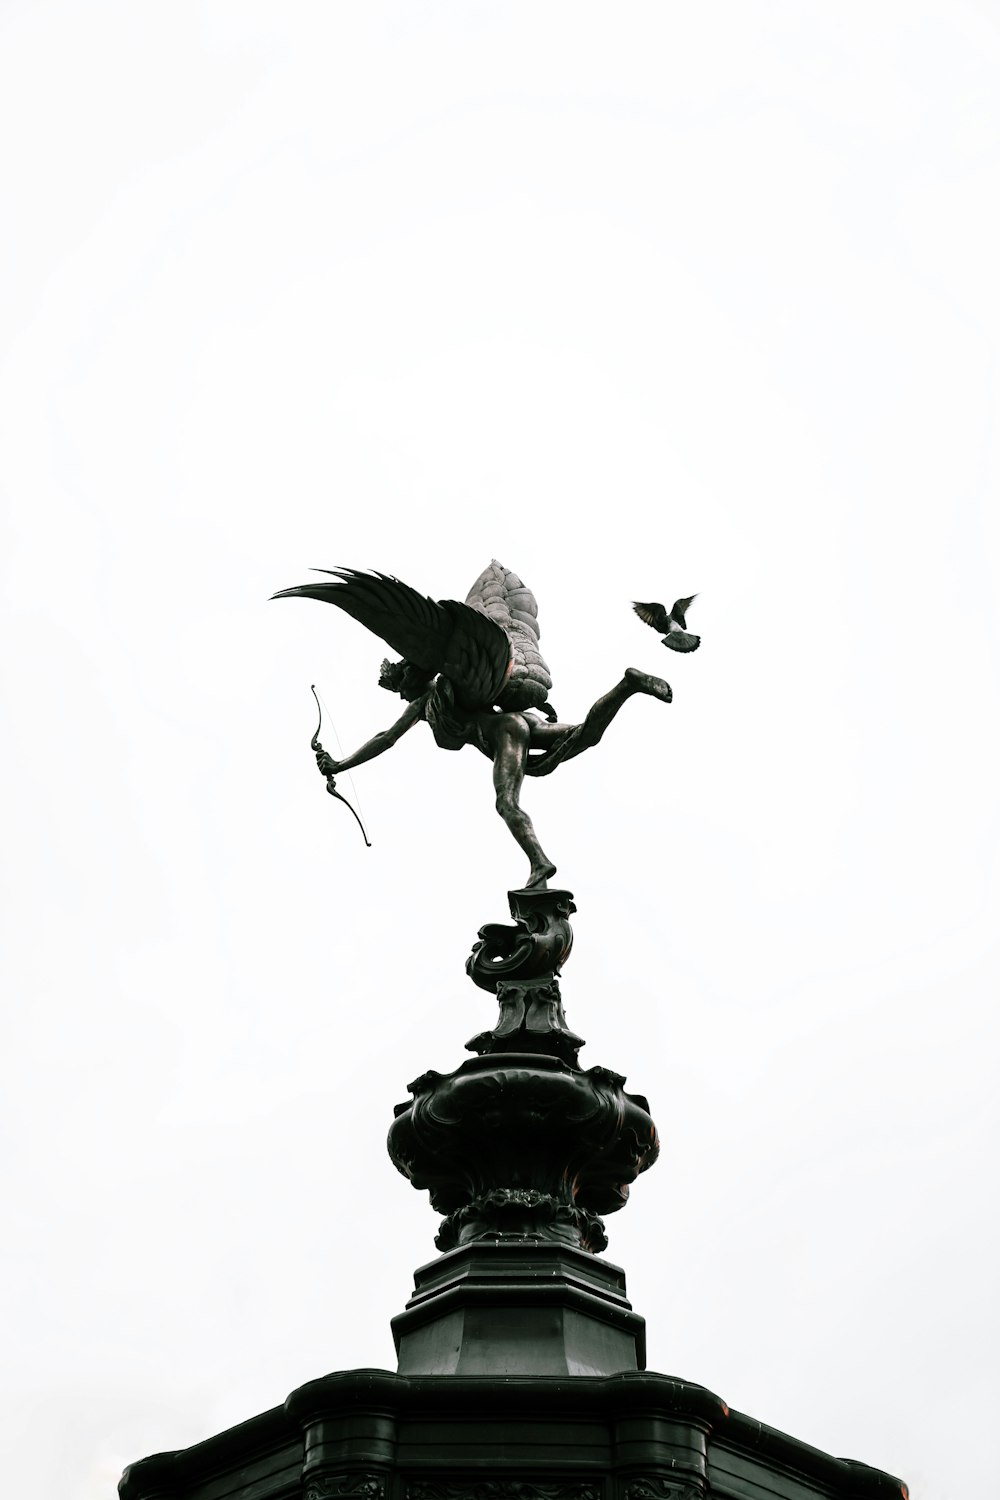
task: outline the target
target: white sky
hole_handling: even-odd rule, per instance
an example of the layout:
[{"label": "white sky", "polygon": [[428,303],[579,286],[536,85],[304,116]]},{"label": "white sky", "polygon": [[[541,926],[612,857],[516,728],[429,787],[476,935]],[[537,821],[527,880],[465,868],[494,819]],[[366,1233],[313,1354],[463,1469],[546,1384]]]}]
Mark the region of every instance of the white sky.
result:
[{"label": "white sky", "polygon": [[[377,566],[438,597],[460,596],[495,555],[535,589],[559,714],[573,720],[632,663],[670,676],[675,703],[632,702],[600,749],[528,788],[525,801],[580,908],[563,995],[586,1052],[650,1096],[665,1150],[608,1233],[649,1333],[649,1362],[818,1447],[901,1473],[917,1500],[967,1496],[995,1466],[996,1346],[997,657],[1000,10],[996,3],[326,4],[7,4],[0,9],[0,400],[5,628],[5,1273],[7,1483],[44,1500],[105,1497],[125,1461],[200,1440],[331,1369],[394,1364],[389,1330],[438,1222],[384,1155],[392,1106],[426,1066],[449,1070],[493,1012],[461,970],[478,925],[500,919],[525,866],[494,812],[486,760],[439,752],[423,728],[354,779],[375,848],[325,795],[309,754],[315,680],[348,749],[396,713],[375,682],[382,645],[332,608],[266,598],[319,566]],[[627,603],[697,591],[698,656],[669,659]]]}]

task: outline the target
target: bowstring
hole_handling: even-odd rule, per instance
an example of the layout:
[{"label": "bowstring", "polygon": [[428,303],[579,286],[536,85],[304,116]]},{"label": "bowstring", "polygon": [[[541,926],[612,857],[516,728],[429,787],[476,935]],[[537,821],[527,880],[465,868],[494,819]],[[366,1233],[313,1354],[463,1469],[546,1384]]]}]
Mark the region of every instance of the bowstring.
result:
[{"label": "bowstring", "polygon": [[[316,691],[319,699],[323,717],[332,731],[337,751],[337,760],[344,759],[343,748],[337,731],[335,722],[321,693],[317,687]],[[337,774],[346,774],[364,829],[367,830],[367,818],[364,812],[350,768],[344,773]]]}]

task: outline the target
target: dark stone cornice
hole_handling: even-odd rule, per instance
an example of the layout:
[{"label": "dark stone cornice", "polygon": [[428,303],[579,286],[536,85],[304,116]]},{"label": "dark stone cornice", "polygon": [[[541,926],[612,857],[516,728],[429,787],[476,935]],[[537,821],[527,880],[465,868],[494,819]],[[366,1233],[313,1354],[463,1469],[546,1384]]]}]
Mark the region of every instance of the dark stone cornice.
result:
[{"label": "dark stone cornice", "polygon": [[214,1476],[241,1469],[284,1448],[302,1452],[302,1432],[312,1424],[354,1412],[381,1413],[395,1419],[429,1418],[445,1410],[449,1418],[489,1420],[521,1417],[607,1421],[657,1416],[690,1422],[708,1437],[710,1465],[713,1450],[757,1458],[792,1471],[844,1500],[897,1500],[908,1493],[899,1479],[864,1464],[832,1456],[726,1406],[720,1398],[702,1386],[654,1372],[629,1372],[601,1378],[434,1376],[402,1377],[381,1369],[360,1369],[329,1374],[295,1389],[282,1405],[181,1451],[154,1454],[129,1466],[119,1485],[120,1500],[184,1500],[188,1493]]},{"label": "dark stone cornice", "polygon": [[836,1495],[858,1500],[896,1500],[909,1494],[906,1485],[896,1477],[857,1461],[835,1457],[736,1410],[729,1412],[728,1422],[713,1433],[715,1441],[736,1452],[757,1455],[798,1471],[807,1477],[836,1486]]},{"label": "dark stone cornice", "polygon": [[192,1484],[200,1483],[215,1473],[225,1473],[254,1457],[295,1445],[301,1445],[301,1435],[282,1404],[184,1449],[157,1453],[132,1463],[126,1468],[118,1485],[119,1500],[178,1500]]},{"label": "dark stone cornice", "polygon": [[399,1376],[378,1369],[334,1373],[310,1382],[290,1394],[285,1405],[290,1415],[302,1425],[358,1406],[393,1411],[401,1417],[420,1416],[439,1408],[446,1399],[448,1413],[464,1417],[516,1416],[523,1413],[591,1416],[654,1412],[686,1417],[710,1427],[729,1415],[724,1402],[704,1387],[652,1372],[629,1372],[607,1377],[538,1377],[511,1375],[499,1380],[494,1376]]}]

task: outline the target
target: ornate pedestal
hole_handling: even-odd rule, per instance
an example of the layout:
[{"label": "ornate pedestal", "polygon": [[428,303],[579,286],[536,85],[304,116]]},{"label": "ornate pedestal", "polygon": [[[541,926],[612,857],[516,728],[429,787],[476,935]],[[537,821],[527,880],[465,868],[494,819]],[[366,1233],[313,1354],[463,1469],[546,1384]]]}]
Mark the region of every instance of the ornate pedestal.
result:
[{"label": "ornate pedestal", "polygon": [[500,1013],[494,1029],[479,1033],[467,1046],[479,1054],[447,1075],[428,1071],[409,1086],[413,1101],[398,1106],[387,1144],[392,1161],[416,1188],[429,1190],[432,1207],[445,1216],[435,1241],[443,1257],[417,1271],[415,1295],[393,1323],[401,1374],[606,1375],[644,1367],[644,1321],[630,1310],[621,1269],[596,1258],[608,1245],[602,1216],[624,1207],[631,1182],[657,1159],[658,1138],[645,1098],[624,1092],[625,1079],[607,1068],[580,1069],[576,1056],[584,1041],[567,1026],[559,989],[559,972],[573,945],[568,916],[576,909],[569,891],[521,889],[508,896],[515,925],[485,925],[465,967],[478,986],[496,992]]},{"label": "ornate pedestal", "polygon": [[607,1247],[602,1215],[624,1207],[630,1183],[657,1158],[658,1140],[645,1098],[624,1093],[622,1077],[600,1066],[584,1071],[542,1054],[497,1052],[465,1063],[451,1074],[426,1073],[412,1084],[413,1103],[398,1106],[387,1144],[393,1161],[415,1187],[429,1190],[432,1207],[446,1215],[435,1241],[441,1251],[477,1241],[538,1239],[597,1252]]},{"label": "ornate pedestal", "polygon": [[396,1166],[444,1217],[436,1240],[442,1255],[416,1271],[414,1294],[393,1323],[399,1371],[359,1370],[331,1374],[294,1390],[282,1406],[182,1452],[155,1455],[130,1466],[119,1486],[121,1500],[720,1500],[901,1500],[906,1486],[882,1472],[825,1454],[735,1412],[703,1387],[645,1370],[644,1325],[626,1299],[623,1272],[598,1254],[606,1245],[602,1216],[624,1207],[631,1182],[657,1158],[658,1141],[645,1098],[625,1092],[623,1077],[603,1067],[579,1068],[580,1039],[567,1026],[559,992],[559,971],[570,950],[572,897],[561,891],[516,891],[509,896],[515,924],[484,926],[466,968],[476,984],[498,995],[498,1023],[468,1044],[477,1055],[448,1073],[426,1072],[410,1086],[411,1100],[398,1106],[387,1144]]}]

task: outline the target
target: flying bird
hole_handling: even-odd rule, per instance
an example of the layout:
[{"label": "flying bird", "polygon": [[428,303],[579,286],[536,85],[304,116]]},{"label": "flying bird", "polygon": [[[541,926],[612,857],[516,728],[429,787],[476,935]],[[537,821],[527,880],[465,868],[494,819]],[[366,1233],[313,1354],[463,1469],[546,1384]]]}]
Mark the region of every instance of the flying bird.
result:
[{"label": "flying bird", "polygon": [[686,653],[696,650],[700,644],[700,636],[686,632],[686,612],[697,595],[677,599],[668,612],[663,604],[655,602],[646,603],[633,601],[633,609],[642,621],[658,632],[664,632],[661,644],[673,650]]}]

